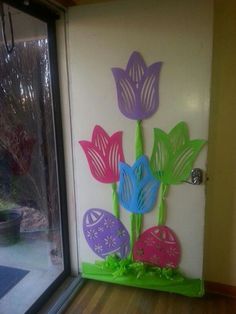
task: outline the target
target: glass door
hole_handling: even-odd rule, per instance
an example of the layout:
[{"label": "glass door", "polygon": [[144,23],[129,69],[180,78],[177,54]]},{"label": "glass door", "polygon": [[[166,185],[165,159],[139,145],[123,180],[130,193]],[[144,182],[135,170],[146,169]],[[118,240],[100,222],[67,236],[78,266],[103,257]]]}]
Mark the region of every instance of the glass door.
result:
[{"label": "glass door", "polygon": [[2,5],[2,25],[7,43],[7,48],[3,36],[0,45],[0,313],[6,314],[32,312],[36,311],[40,305],[69,273],[69,259],[67,231],[66,198],[64,179],[64,168],[61,121],[57,83],[54,17],[45,11],[43,19],[37,18],[37,14],[29,5],[26,9],[33,12],[34,16],[6,4]]}]

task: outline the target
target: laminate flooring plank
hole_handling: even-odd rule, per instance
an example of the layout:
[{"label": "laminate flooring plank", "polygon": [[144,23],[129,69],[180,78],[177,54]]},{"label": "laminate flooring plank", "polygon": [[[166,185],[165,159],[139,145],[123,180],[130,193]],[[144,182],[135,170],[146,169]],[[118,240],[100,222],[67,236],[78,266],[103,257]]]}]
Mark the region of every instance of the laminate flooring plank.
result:
[{"label": "laminate flooring plank", "polygon": [[130,287],[115,285],[91,280],[87,280],[86,282],[63,314],[236,314],[236,299],[210,294],[207,295],[202,298],[191,298],[175,294],[161,292]]},{"label": "laminate flooring plank", "polygon": [[105,305],[104,307],[100,314],[112,313],[116,314],[117,313],[126,313],[127,307],[133,297],[133,295],[135,291],[130,291],[127,287],[116,285],[118,286],[113,286],[113,293],[111,294],[109,299],[105,300],[104,299]]}]

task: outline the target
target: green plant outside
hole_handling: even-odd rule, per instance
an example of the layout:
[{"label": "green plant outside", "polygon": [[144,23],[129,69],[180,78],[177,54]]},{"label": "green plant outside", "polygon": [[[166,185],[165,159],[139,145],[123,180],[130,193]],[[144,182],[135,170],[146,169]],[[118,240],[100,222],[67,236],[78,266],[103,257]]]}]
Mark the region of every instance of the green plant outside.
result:
[{"label": "green plant outside", "polygon": [[0,211],[2,210],[11,209],[17,207],[17,204],[16,204],[12,202],[10,202],[6,200],[0,199]]}]

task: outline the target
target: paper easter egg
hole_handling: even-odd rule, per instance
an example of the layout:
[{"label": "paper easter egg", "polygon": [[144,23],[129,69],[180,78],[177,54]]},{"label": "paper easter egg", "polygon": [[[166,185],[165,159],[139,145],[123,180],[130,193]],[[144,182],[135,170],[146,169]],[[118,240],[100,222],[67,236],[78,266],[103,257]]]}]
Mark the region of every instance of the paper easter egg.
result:
[{"label": "paper easter egg", "polygon": [[120,220],[110,213],[102,209],[92,208],[87,211],[84,216],[83,221],[83,232],[88,244],[95,254],[102,258],[106,258],[106,256],[113,254],[117,255],[121,258],[125,258],[129,254],[130,250],[130,239],[129,234],[125,227]]},{"label": "paper easter egg", "polygon": [[133,249],[133,256],[135,260],[143,262],[160,267],[166,267],[175,268],[179,265],[180,259],[180,245],[177,238],[175,234],[169,227],[165,226],[156,226],[148,229],[144,231],[136,242]]}]

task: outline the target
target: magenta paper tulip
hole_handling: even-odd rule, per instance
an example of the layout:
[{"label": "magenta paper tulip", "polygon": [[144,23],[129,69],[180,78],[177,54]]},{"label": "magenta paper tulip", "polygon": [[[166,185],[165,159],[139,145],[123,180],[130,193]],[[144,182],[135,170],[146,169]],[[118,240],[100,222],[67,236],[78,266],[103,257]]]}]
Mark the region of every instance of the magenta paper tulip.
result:
[{"label": "magenta paper tulip", "polygon": [[112,72],[115,80],[117,89],[118,105],[120,110],[127,118],[137,120],[141,120],[146,119],[153,115],[156,111],[158,107],[159,101],[159,94],[158,89],[160,69],[161,69],[162,62],[158,62],[154,63],[149,66],[146,65],[142,57],[139,53],[135,51],[131,55],[125,70],[118,68],[112,68]]},{"label": "magenta paper tulip", "polygon": [[86,155],[89,165],[92,174],[94,178],[100,182],[105,183],[116,183],[119,179],[119,162],[124,160],[124,156],[122,146],[122,132],[120,131],[116,132],[110,137],[105,131],[102,127],[97,125],[93,131],[92,137],[92,141],[79,141]]}]

